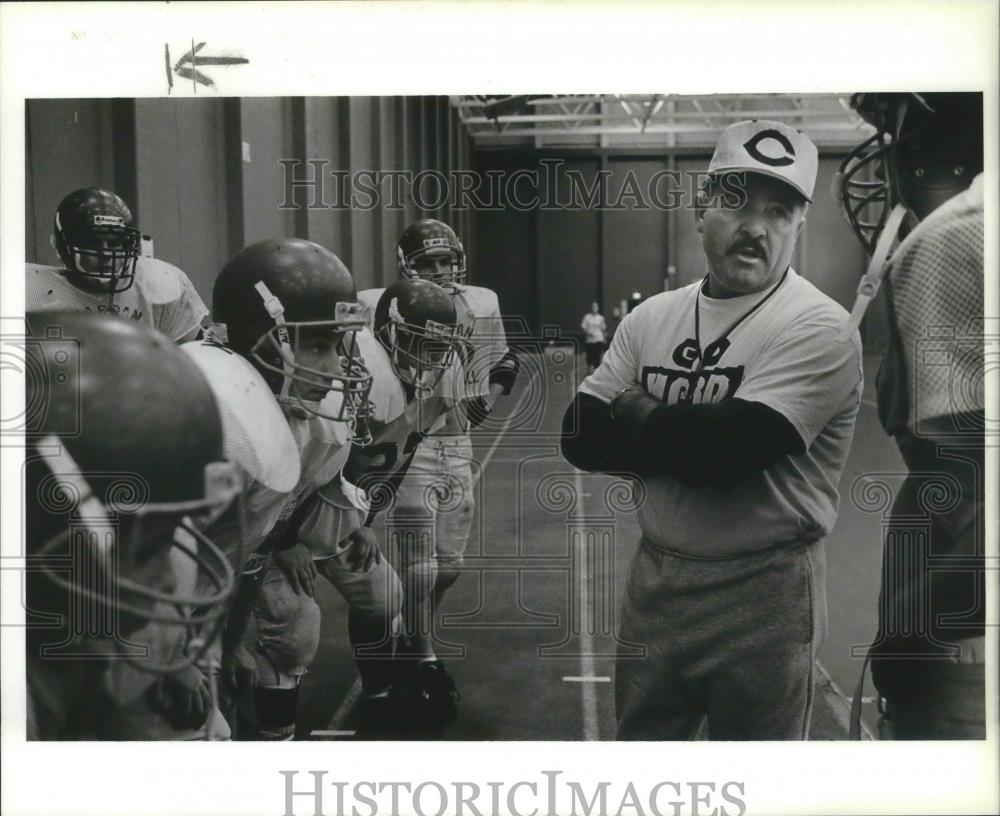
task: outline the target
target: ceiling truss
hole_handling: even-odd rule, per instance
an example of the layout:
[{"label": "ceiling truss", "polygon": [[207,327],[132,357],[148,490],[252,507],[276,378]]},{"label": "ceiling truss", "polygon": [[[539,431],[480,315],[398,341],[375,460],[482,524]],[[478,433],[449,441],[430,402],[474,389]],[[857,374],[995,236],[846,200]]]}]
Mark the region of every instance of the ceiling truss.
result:
[{"label": "ceiling truss", "polygon": [[478,147],[526,146],[679,146],[702,147],[713,145],[724,128],[743,119],[764,118],[782,121],[805,132],[822,148],[853,146],[871,133],[871,127],[850,107],[848,94],[756,94],[689,96],[658,94],[603,94],[599,95],[531,96],[452,96],[452,104]]}]

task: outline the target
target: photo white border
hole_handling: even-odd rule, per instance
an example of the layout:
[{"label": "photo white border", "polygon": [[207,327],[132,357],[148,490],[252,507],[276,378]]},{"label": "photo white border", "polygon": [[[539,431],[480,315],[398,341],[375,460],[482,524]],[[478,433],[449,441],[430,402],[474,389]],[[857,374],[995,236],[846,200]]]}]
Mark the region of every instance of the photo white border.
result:
[{"label": "photo white border", "polygon": [[[882,90],[981,90],[985,92],[987,269],[987,313],[998,317],[998,10],[991,0],[818,2],[527,3],[413,2],[402,3],[4,4],[0,9],[0,269],[2,315],[15,317],[23,311],[24,213],[24,99],[35,97],[165,97],[164,42],[179,56],[195,37],[216,51],[238,50],[251,61],[247,66],[212,70],[216,91],[175,80],[171,96],[234,96],[644,92],[711,93]],[[744,781],[747,813],[974,813],[998,811],[998,648],[993,637],[987,654],[989,740],[983,743],[490,743],[92,744],[24,744],[23,631],[11,624],[23,619],[15,571],[2,571],[2,813],[7,814],[284,814],[284,781],[278,770],[327,770],[329,779],[400,781],[540,780],[542,770],[562,770],[565,778],[587,783],[605,779],[649,788],[658,781]],[[3,495],[2,544],[4,558],[20,553],[19,497],[8,489]],[[17,451],[3,448],[2,481],[7,486],[20,483]],[[996,499],[987,516],[988,554],[998,556]],[[988,495],[997,496],[997,449],[988,450]],[[11,416],[24,392],[5,386],[2,416]],[[992,591],[986,612],[996,634],[998,598]],[[998,416],[995,373],[988,416]],[[294,812],[313,813],[304,801]]]}]

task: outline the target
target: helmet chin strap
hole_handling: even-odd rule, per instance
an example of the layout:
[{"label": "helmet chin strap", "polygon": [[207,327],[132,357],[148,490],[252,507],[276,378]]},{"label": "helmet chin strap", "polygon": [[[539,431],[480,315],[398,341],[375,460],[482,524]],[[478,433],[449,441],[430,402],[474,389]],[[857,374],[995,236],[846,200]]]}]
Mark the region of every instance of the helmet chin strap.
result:
[{"label": "helmet chin strap", "polygon": [[288,413],[298,419],[309,419],[310,417],[318,415],[320,408],[320,401],[312,400],[304,400],[296,396],[287,398],[279,397],[279,401],[284,408],[287,409]]},{"label": "helmet chin strap", "polygon": [[108,291],[108,310],[113,311],[115,296],[118,284],[118,279],[120,275],[118,268],[112,263],[112,271]]},{"label": "helmet chin strap", "polygon": [[901,228],[907,211],[904,205],[898,203],[891,212],[883,229],[871,258],[866,272],[859,282],[856,299],[849,317],[838,334],[838,339],[842,342],[850,338],[857,329],[870,303],[876,296],[890,259],[892,247]]},{"label": "helmet chin strap", "polygon": [[255,284],[255,289],[261,296],[265,309],[276,325],[282,360],[283,380],[280,392],[278,396],[279,401],[286,403],[290,401],[290,391],[294,369],[290,361],[294,360],[294,355],[290,342],[287,328],[284,324],[284,308],[279,298],[272,294],[264,282],[260,281]]},{"label": "helmet chin strap", "polygon": [[424,371],[420,374],[419,369],[411,369],[414,373],[414,388],[417,398],[422,400],[430,397],[434,392],[436,386],[436,382],[432,385],[428,385],[428,381],[433,378],[433,371]]},{"label": "helmet chin strap", "polygon": [[[397,344],[397,325],[393,322],[388,325],[388,334],[390,342],[392,366],[397,373],[407,372],[409,376],[408,383],[414,390],[415,397],[421,400],[425,399],[433,393],[433,387],[428,388],[422,381],[428,374],[425,370],[421,375],[421,367],[402,363],[401,358],[402,353]],[[414,359],[412,354],[406,353],[408,358]]]}]

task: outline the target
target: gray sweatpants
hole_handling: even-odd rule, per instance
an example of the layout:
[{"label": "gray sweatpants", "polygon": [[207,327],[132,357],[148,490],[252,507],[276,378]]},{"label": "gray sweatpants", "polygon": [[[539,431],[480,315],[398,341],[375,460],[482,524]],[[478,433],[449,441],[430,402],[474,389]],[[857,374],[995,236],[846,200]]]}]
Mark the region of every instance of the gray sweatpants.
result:
[{"label": "gray sweatpants", "polygon": [[699,559],[666,552],[643,538],[631,565],[619,633],[619,642],[646,647],[644,657],[617,657],[615,695],[619,740],[683,740],[693,738],[707,716],[710,740],[803,740],[808,736],[813,694],[815,657],[826,631],[825,560],[821,542],[798,543],[762,552],[723,559]]}]

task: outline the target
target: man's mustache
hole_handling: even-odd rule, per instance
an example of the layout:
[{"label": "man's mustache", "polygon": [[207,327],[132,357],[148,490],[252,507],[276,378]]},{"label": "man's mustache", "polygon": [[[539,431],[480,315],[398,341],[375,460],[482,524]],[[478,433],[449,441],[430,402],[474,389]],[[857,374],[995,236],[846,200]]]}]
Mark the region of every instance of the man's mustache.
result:
[{"label": "man's mustache", "polygon": [[735,242],[726,253],[731,255],[744,252],[755,255],[766,262],[767,258],[767,252],[763,245],[750,239],[746,239]]}]

